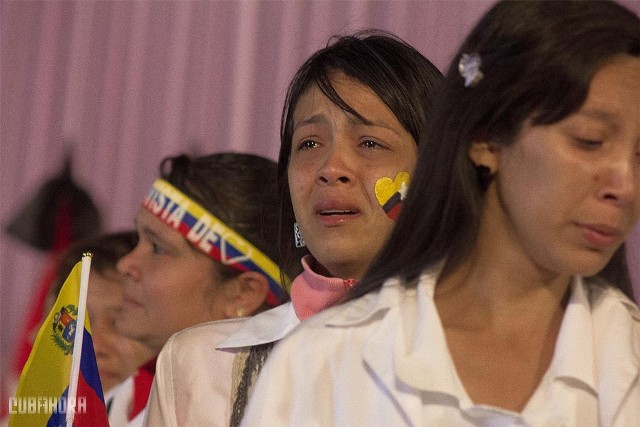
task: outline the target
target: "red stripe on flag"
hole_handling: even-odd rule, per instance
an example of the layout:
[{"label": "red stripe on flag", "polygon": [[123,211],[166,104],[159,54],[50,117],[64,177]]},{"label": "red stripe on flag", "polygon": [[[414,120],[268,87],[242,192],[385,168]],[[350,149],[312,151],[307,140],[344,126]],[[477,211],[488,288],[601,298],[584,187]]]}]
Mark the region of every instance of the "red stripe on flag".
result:
[{"label": "red stripe on flag", "polygon": [[108,426],[108,419],[105,405],[101,398],[97,395],[95,390],[88,384],[81,371],[81,373],[78,379],[78,387],[77,391],[78,401],[79,403],[84,396],[85,409],[80,406],[76,409],[76,414],[73,422],[74,427],[101,427]]}]

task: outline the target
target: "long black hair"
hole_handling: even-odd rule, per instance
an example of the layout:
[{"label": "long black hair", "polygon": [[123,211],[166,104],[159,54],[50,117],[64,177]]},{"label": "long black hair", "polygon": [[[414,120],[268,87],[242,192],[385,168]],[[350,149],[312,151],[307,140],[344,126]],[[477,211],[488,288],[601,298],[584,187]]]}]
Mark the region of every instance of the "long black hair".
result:
[{"label": "long black hair", "polygon": [[[353,298],[380,287],[387,277],[402,276],[410,286],[423,269],[447,258],[446,275],[467,256],[477,237],[484,194],[474,166],[467,155],[472,139],[485,138],[504,144],[510,144],[526,119],[531,118],[534,125],[555,123],[579,109],[586,99],[592,78],[608,59],[621,54],[640,55],[640,21],[636,15],[613,1],[569,1],[547,2],[525,1],[500,1],[487,12],[467,37],[449,67],[442,90],[434,101],[425,143],[420,145],[418,162],[402,213],[388,241],[359,285],[353,288]],[[466,87],[458,69],[458,63],[463,53],[476,53],[481,57],[483,77],[474,87]],[[601,275],[615,279],[618,286],[631,295],[631,287],[622,246]]]}]

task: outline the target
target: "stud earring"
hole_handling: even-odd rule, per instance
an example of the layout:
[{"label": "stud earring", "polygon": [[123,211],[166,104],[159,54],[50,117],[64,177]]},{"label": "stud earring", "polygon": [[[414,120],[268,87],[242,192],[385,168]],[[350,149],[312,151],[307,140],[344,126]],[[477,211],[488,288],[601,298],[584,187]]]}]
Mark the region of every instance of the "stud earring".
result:
[{"label": "stud earring", "polygon": [[294,225],[294,233],[295,245],[297,248],[301,248],[306,246],[305,242],[301,234],[300,229],[300,228],[297,222],[295,222]]},{"label": "stud earring", "polygon": [[245,312],[244,308],[239,308],[236,312],[236,317],[240,318],[245,316]]}]

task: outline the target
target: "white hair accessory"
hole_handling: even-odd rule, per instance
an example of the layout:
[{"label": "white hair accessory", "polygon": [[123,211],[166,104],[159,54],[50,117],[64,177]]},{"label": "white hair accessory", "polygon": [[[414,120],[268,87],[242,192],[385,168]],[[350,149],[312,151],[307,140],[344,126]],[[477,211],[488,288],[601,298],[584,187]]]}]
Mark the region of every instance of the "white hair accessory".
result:
[{"label": "white hair accessory", "polygon": [[458,68],[460,75],[465,79],[464,86],[467,87],[473,87],[483,78],[483,74],[480,69],[481,63],[481,58],[479,54],[475,53],[467,54],[463,53],[459,61]]}]

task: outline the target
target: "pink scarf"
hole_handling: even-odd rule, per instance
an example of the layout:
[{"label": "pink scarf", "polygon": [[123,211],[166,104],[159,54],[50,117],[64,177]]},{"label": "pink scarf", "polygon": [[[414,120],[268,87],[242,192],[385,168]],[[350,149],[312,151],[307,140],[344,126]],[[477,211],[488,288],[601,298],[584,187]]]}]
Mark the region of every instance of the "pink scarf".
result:
[{"label": "pink scarf", "polygon": [[346,296],[348,290],[356,284],[356,279],[346,279],[325,277],[313,271],[316,261],[312,256],[308,255],[301,259],[303,268],[303,272],[294,279],[291,288],[291,298],[293,306],[297,316],[301,320],[305,320],[320,311],[333,305]]}]

